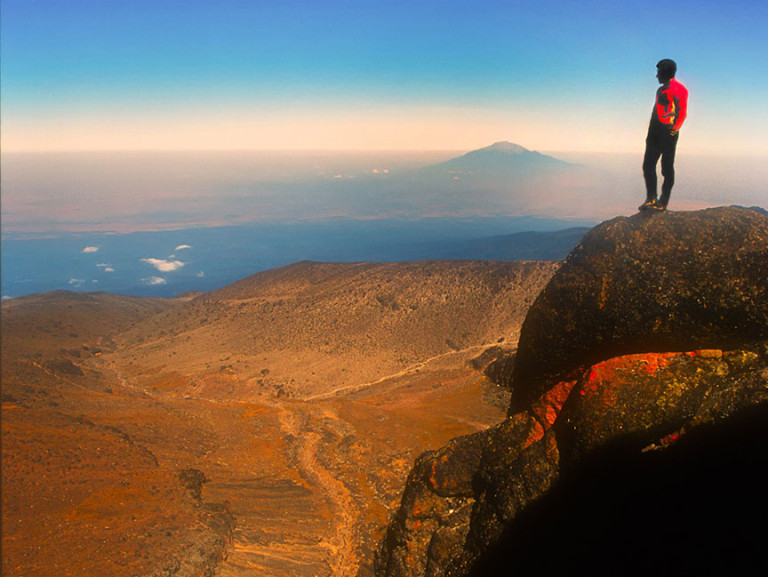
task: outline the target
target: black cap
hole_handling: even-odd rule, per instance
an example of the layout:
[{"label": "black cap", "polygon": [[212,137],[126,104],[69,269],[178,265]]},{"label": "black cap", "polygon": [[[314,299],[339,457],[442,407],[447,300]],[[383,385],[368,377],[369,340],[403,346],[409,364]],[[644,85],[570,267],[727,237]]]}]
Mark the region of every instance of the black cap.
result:
[{"label": "black cap", "polygon": [[677,65],[675,61],[670,59],[662,59],[656,65],[658,70],[663,73],[667,76],[672,78],[676,75]]}]

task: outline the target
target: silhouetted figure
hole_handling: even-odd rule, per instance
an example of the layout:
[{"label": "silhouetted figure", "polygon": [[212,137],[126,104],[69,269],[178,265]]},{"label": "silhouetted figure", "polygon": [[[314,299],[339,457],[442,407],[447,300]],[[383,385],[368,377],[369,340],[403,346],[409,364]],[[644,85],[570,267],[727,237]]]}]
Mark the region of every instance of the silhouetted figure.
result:
[{"label": "silhouetted figure", "polygon": [[[646,140],[646,147],[643,164],[643,170],[647,193],[646,201],[638,208],[641,210],[651,210],[662,211],[666,209],[675,179],[674,161],[679,131],[687,115],[688,89],[675,79],[677,65],[673,60],[663,59],[657,63],[657,79],[662,86],[658,89]],[[661,195],[657,200],[657,179],[656,168],[659,158],[661,158],[661,172],[664,179],[662,185]]]}]

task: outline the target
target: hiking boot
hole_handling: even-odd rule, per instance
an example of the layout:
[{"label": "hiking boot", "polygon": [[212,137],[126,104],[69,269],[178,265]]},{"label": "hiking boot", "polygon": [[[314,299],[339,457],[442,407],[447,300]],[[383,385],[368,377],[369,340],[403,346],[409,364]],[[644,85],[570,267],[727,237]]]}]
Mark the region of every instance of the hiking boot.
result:
[{"label": "hiking boot", "polygon": [[666,210],[666,206],[663,205],[658,203],[654,203],[652,206],[648,207],[651,210],[655,212],[662,212]]},{"label": "hiking boot", "polygon": [[656,207],[656,199],[648,199],[641,205],[637,209],[641,211],[651,209]]}]

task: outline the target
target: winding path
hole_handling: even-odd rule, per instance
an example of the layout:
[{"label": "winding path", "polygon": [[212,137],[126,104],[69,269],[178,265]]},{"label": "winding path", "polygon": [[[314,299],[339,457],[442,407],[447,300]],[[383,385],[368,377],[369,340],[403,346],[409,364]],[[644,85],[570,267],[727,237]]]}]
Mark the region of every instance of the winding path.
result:
[{"label": "winding path", "polygon": [[488,348],[489,345],[477,345],[463,349],[451,351],[439,354],[409,366],[396,373],[383,376],[377,380],[345,386],[326,392],[304,397],[303,400],[307,401],[311,401],[332,398],[341,395],[346,392],[354,392],[380,384],[386,381],[410,375],[424,369],[429,363],[455,355],[462,355],[474,351],[482,351]]},{"label": "winding path", "polygon": [[[356,540],[355,536],[356,528],[360,514],[350,492],[341,480],[336,478],[332,472],[325,468],[319,456],[321,435],[311,424],[312,417],[308,412],[297,407],[296,412],[283,408],[280,417],[281,428],[296,440],[297,446],[296,463],[301,474],[316,485],[335,508],[337,513],[334,518],[335,530],[333,538],[324,544],[329,548],[331,573],[335,577],[355,577],[359,568],[359,561],[355,549]],[[337,418],[331,413],[324,410],[323,417]]]}]

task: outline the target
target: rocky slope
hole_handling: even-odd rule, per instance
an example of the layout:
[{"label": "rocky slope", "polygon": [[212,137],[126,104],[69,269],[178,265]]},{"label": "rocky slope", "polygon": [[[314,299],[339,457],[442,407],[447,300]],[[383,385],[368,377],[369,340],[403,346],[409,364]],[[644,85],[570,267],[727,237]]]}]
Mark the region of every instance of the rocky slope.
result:
[{"label": "rocky slope", "polygon": [[148,375],[147,367],[163,367],[151,380],[176,383],[178,395],[219,395],[215,383],[227,383],[229,398],[268,394],[303,398],[369,383],[419,365],[428,359],[465,352],[476,357],[485,346],[501,342],[513,347],[527,309],[559,265],[553,262],[430,261],[409,263],[325,263],[303,262],[249,277],[152,318],[119,336],[120,354],[114,359],[123,374],[132,375],[151,387],[155,385],[139,375]]},{"label": "rocky slope", "polygon": [[13,336],[3,340],[3,356],[8,359],[19,358],[32,353],[40,357],[50,357],[61,354],[68,349],[79,349],[84,338],[103,340],[116,333],[127,329],[142,320],[168,310],[185,301],[185,298],[171,299],[131,297],[102,293],[77,293],[69,291],[56,291],[4,301],[2,305],[2,327],[6,334]]},{"label": "rocky slope", "polygon": [[392,520],[377,556],[377,576],[551,575],[713,575],[763,572],[764,517],[768,509],[758,472],[768,465],[764,445],[768,436],[768,218],[757,212],[735,207],[688,213],[640,214],[603,223],[586,236],[549,283],[526,317],[512,381],[513,395],[507,419],[486,431],[455,439],[441,449],[421,455],[410,475],[398,511]]}]

